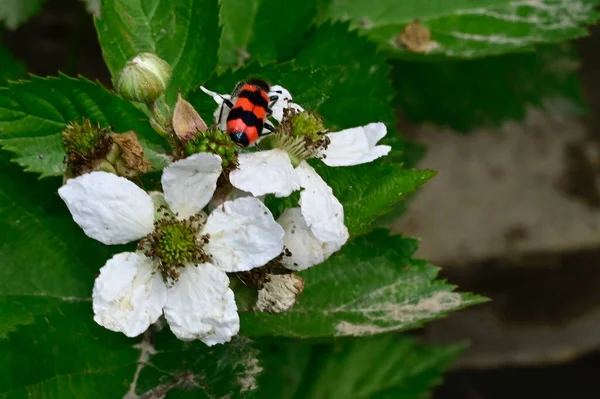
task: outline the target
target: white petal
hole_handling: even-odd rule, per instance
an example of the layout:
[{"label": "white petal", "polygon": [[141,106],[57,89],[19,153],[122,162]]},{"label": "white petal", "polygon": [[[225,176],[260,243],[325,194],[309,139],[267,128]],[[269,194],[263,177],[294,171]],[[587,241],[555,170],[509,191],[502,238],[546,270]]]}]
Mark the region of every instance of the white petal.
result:
[{"label": "white petal", "polygon": [[215,123],[220,122],[218,126],[219,129],[225,131],[226,127],[227,118],[231,109],[224,104],[224,99],[230,100],[232,95],[226,94],[220,94],[209,90],[202,86],[201,85],[201,90],[205,93],[211,96],[218,105],[217,109],[214,113]]},{"label": "white petal", "polygon": [[338,242],[324,242],[316,238],[307,225],[301,213],[300,208],[287,208],[277,221],[283,228],[285,232],[284,241],[284,245],[290,252],[291,256],[283,256],[282,263],[288,269],[297,271],[304,270],[315,265],[322,263],[341,248],[342,244]]},{"label": "white petal", "polygon": [[291,108],[301,112],[305,111],[301,106],[292,102],[292,97],[289,91],[281,86],[277,85],[271,87],[269,97],[274,95],[278,96],[278,100],[272,105],[271,110],[273,111],[272,116],[274,118],[280,123],[283,118],[283,110],[286,108]]},{"label": "white petal", "polygon": [[385,145],[376,145],[378,141],[386,135],[387,131],[386,126],[382,123],[372,123],[365,126],[348,129],[338,132],[326,134],[331,141],[326,150],[322,151],[320,155],[324,163],[330,166],[348,166],[361,164],[370,162],[389,153],[392,147]]},{"label": "white petal", "polygon": [[94,320],[99,324],[110,330],[124,333],[127,337],[135,337],[142,333],[162,315],[162,311],[167,299],[167,289],[159,273],[153,273],[153,263],[149,258],[137,253],[125,252],[113,256],[100,270],[100,274],[95,281],[93,291],[93,300]]},{"label": "white petal", "polygon": [[153,202],[148,194],[129,180],[106,172],[93,172],[69,180],[57,191],[66,204],[75,221],[84,231],[86,235],[105,244],[124,244],[141,238],[153,231],[154,211]]},{"label": "white petal", "polygon": [[294,191],[299,190],[300,186],[298,178],[287,153],[280,149],[274,149],[272,150],[238,154],[239,168],[230,173],[230,181],[233,186],[239,189],[250,193],[255,196],[260,196],[271,193],[275,194],[278,197],[285,197],[289,195]]},{"label": "white petal", "polygon": [[209,263],[195,265],[186,265],[181,272],[180,278],[168,289],[166,305],[164,309],[165,317],[173,333],[181,340],[190,340],[199,339],[209,346],[227,342],[238,333],[240,324],[233,292],[229,287],[229,279],[226,274]]},{"label": "white petal", "polygon": [[283,240],[284,232],[282,228],[273,218],[267,207],[257,199],[252,197],[244,197],[225,203],[217,208],[210,214],[202,233],[210,235],[209,243],[205,246],[205,251],[211,256],[214,265],[224,271],[231,272],[246,271],[265,264],[280,254],[283,248]]},{"label": "white petal", "polygon": [[207,153],[199,153],[182,160],[176,162],[172,164],[163,171],[161,182],[165,195],[165,199],[172,211],[178,214],[179,218],[184,219],[197,213],[208,204],[214,193],[216,188],[217,182],[222,170],[221,165],[221,159],[219,156]]},{"label": "white petal", "polygon": [[305,189],[301,192],[299,204],[306,223],[316,238],[322,241],[336,243],[341,246],[348,240],[348,231],[344,223],[344,211],[342,205],[333,194],[332,190],[327,184],[316,172],[309,164],[303,161],[296,169],[301,185]]}]

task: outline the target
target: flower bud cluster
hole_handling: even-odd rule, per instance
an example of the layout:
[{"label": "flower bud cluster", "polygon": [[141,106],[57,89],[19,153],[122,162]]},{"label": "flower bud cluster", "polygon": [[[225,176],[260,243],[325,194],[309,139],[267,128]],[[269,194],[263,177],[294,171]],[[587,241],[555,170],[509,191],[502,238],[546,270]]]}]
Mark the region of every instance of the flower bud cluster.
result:
[{"label": "flower bud cluster", "polygon": [[211,129],[197,132],[194,138],[188,141],[184,146],[186,156],[189,156],[193,154],[207,152],[220,156],[222,160],[222,165],[224,169],[234,169],[237,165],[237,151],[238,149],[234,142],[229,138],[228,134],[219,130]]}]

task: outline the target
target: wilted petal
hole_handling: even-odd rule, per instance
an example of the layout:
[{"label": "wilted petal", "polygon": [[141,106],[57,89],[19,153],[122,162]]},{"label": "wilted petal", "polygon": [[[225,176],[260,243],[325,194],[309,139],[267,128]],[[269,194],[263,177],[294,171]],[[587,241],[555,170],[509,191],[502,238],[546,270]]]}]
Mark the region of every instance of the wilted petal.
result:
[{"label": "wilted petal", "polygon": [[230,100],[232,95],[226,94],[220,94],[209,90],[202,86],[201,85],[201,90],[205,93],[211,96],[218,105],[217,109],[214,113],[215,123],[219,123],[218,126],[219,129],[225,131],[226,127],[227,118],[231,109],[224,103],[224,99]]},{"label": "wilted petal", "polygon": [[267,207],[257,199],[252,197],[246,197],[226,202],[214,210],[209,216],[202,233],[210,235],[209,243],[204,247],[206,252],[212,257],[213,264],[220,269],[227,272],[233,272],[246,271],[265,264],[282,252],[284,232],[282,228],[274,219]]},{"label": "wilted petal", "polygon": [[322,241],[343,245],[348,240],[348,231],[344,223],[344,210],[341,204],[333,194],[332,190],[308,163],[304,161],[296,168],[302,188],[299,204],[306,223],[316,238]]},{"label": "wilted petal", "polygon": [[304,110],[300,105],[293,103],[291,94],[288,90],[279,85],[271,86],[269,96],[278,96],[278,98],[272,106],[271,108],[272,112],[272,117],[279,122],[281,122],[283,118],[283,109],[288,108],[294,109],[302,113]]},{"label": "wilted petal", "polygon": [[302,278],[294,274],[290,274],[278,275],[270,274],[266,276],[270,279],[265,283],[259,291],[256,305],[259,310],[263,312],[274,313],[280,313],[290,310],[294,305],[298,296],[301,294],[304,288],[304,282]]},{"label": "wilted petal", "polygon": [[229,287],[229,279],[226,274],[209,263],[195,265],[187,265],[182,269],[180,277],[168,290],[167,297],[167,302],[164,309],[165,317],[173,333],[181,340],[190,340],[199,339],[209,346],[227,342],[238,333],[240,324],[233,292]]},{"label": "wilted petal", "polygon": [[161,181],[165,195],[165,199],[173,212],[177,213],[179,218],[184,219],[198,212],[207,205],[215,192],[217,181],[222,171],[221,164],[221,158],[217,155],[206,153],[199,153],[182,160],[176,162],[164,169]]},{"label": "wilted petal", "polygon": [[125,252],[113,256],[100,270],[100,274],[95,280],[92,297],[93,301],[94,319],[97,323],[110,330],[124,333],[127,337],[135,337],[142,333],[162,315],[162,311],[167,299],[167,290],[160,273],[153,273],[153,265],[150,259],[138,253]]},{"label": "wilted petal", "polygon": [[348,166],[361,164],[370,162],[389,153],[392,147],[385,145],[377,145],[378,141],[385,136],[387,132],[386,127],[383,123],[372,123],[365,126],[348,129],[338,132],[326,134],[330,141],[327,149],[321,152],[320,156],[325,164],[329,166]]},{"label": "wilted petal", "polygon": [[303,270],[323,262],[342,247],[341,242],[324,242],[316,238],[307,225],[301,212],[300,208],[287,208],[277,221],[283,228],[285,232],[284,241],[284,246],[290,251],[291,255],[282,257],[282,263],[287,269],[298,271]]},{"label": "wilted petal", "polygon": [[293,167],[287,152],[280,149],[273,149],[273,150],[244,153],[238,155],[239,166],[238,169],[232,171],[229,176],[231,184],[238,189],[248,192],[255,196],[260,196],[271,193],[278,197],[285,197],[289,195],[300,188],[299,180]]},{"label": "wilted petal", "polygon": [[141,238],[153,231],[154,211],[153,202],[148,194],[129,180],[106,172],[93,172],[69,180],[57,191],[66,204],[75,221],[84,231],[86,235],[105,244],[124,244]]}]

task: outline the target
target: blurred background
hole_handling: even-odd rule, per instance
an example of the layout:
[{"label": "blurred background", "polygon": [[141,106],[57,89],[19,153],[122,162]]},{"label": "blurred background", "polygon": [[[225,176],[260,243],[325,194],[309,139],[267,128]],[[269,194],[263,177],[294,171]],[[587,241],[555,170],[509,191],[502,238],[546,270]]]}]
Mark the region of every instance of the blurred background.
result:
[{"label": "blurred background", "polygon": [[[415,143],[413,159],[419,169],[431,168],[439,172],[412,200],[405,211],[391,222],[395,231],[422,239],[418,255],[443,268],[441,275],[464,290],[491,297],[490,303],[457,312],[414,333],[430,343],[469,342],[469,346],[435,394],[435,399],[548,398],[600,398],[600,26],[594,26],[590,36],[573,42],[539,47],[535,51],[471,60],[436,62],[393,61],[392,77],[401,93],[396,100],[402,133]],[[91,16],[78,0],[52,0],[26,24],[2,34],[2,42],[13,56],[23,62],[16,74],[57,75],[58,71],[71,75],[82,75],[110,86],[110,76],[104,64]],[[0,68],[0,79],[9,72]]]}]

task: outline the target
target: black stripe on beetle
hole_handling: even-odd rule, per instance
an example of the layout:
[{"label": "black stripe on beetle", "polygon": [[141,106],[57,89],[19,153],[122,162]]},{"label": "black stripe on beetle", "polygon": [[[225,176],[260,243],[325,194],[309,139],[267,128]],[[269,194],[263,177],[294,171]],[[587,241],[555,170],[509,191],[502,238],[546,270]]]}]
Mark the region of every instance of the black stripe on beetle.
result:
[{"label": "black stripe on beetle", "polygon": [[263,96],[262,97],[261,91],[254,91],[244,90],[239,93],[237,97],[240,98],[245,98],[249,100],[250,102],[256,106],[263,107],[263,108],[267,109],[269,104],[268,103]]}]

